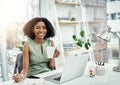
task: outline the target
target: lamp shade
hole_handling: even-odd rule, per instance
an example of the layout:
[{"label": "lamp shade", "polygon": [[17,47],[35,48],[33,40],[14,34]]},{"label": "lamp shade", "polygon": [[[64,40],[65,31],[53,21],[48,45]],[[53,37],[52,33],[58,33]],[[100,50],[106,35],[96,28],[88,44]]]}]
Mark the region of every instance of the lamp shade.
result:
[{"label": "lamp shade", "polygon": [[96,36],[108,42],[110,42],[110,38],[111,32],[110,34],[111,30],[110,32],[111,28],[108,26],[106,26],[105,30],[98,35]]},{"label": "lamp shade", "polygon": [[111,31],[111,27],[110,27],[107,25],[104,31],[98,35],[96,36],[108,42],[109,40],[110,42],[110,35],[112,34],[114,35],[118,38],[119,42],[119,46],[118,44],[119,48],[119,59],[118,66],[113,67],[113,71],[118,72],[120,72],[120,37],[116,34]]}]

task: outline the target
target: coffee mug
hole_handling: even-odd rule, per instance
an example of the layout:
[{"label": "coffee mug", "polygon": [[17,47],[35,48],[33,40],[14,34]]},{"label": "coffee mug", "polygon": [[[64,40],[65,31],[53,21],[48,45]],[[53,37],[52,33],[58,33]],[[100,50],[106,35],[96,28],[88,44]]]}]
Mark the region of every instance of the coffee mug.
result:
[{"label": "coffee mug", "polygon": [[55,51],[55,47],[47,47],[47,57],[49,58],[53,58],[54,53]]}]

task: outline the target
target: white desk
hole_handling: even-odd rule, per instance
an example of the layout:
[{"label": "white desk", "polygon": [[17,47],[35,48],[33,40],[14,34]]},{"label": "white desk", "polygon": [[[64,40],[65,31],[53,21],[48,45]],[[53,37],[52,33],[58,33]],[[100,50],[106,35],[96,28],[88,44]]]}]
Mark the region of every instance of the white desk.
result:
[{"label": "white desk", "polygon": [[[120,72],[116,72],[112,71],[113,66],[116,66],[112,64],[107,64],[106,67],[107,69],[105,70],[107,70],[105,75],[104,76],[96,75],[94,76],[96,77],[89,77],[88,66],[90,65],[87,65],[86,70],[83,76],[72,80],[61,84],[57,84],[46,81],[42,79],[27,79],[27,78],[23,81],[19,83],[13,83],[13,81],[8,81],[1,83],[0,84],[1,85],[120,85]],[[40,76],[41,78],[47,75],[50,75],[58,71],[53,71],[55,72],[42,73],[44,74],[37,75]]]}]

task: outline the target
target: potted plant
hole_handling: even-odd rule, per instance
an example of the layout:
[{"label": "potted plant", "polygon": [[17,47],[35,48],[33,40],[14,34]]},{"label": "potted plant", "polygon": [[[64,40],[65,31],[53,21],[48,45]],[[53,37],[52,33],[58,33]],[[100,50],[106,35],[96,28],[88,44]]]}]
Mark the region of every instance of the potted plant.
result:
[{"label": "potted plant", "polygon": [[79,38],[75,35],[72,36],[73,40],[76,42],[77,46],[85,48],[86,50],[90,50],[89,49],[91,45],[90,40],[89,39],[85,39],[85,33],[82,29],[82,31],[80,31],[79,36],[80,34]]},{"label": "potted plant", "polygon": [[18,49],[22,52],[23,51],[23,47],[26,41],[22,41],[21,45],[18,45],[15,47],[20,48]]},{"label": "potted plant", "polygon": [[[90,50],[89,49],[91,45],[91,44],[89,39],[85,39],[85,34],[83,30],[79,32],[81,33],[78,35],[80,35],[79,39],[76,35],[73,35],[72,37],[76,43],[77,45],[77,46],[85,48],[86,50]],[[94,77],[95,75],[95,73],[92,67],[89,69],[89,75],[90,77]],[[86,52],[85,51],[85,53],[86,53]],[[88,53],[88,52],[87,51],[87,53]]]}]

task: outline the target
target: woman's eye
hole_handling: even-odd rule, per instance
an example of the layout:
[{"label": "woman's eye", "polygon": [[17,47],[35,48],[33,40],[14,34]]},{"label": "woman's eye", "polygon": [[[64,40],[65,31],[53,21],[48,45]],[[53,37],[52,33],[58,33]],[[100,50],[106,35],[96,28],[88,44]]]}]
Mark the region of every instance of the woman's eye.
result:
[{"label": "woman's eye", "polygon": [[36,29],[39,29],[39,27],[36,27]]},{"label": "woman's eye", "polygon": [[43,27],[43,29],[46,29],[46,27]]},{"label": "woman's eye", "polygon": [[42,26],[44,27],[36,27],[36,29],[46,29],[46,27]]}]

